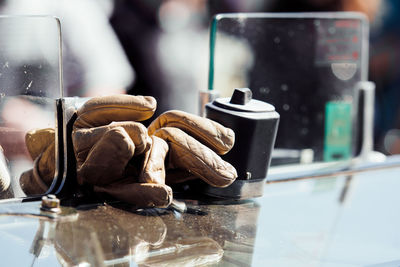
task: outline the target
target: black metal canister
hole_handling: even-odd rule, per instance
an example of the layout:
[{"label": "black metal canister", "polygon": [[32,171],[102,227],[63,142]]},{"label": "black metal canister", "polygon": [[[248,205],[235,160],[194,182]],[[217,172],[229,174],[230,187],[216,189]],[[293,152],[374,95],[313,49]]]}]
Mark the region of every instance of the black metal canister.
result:
[{"label": "black metal canister", "polygon": [[234,90],[233,94],[231,98],[217,98],[212,103],[206,104],[206,117],[220,123],[226,127],[231,128],[235,133],[235,143],[233,149],[221,157],[232,164],[237,169],[238,177],[233,184],[225,188],[218,188],[207,186],[204,193],[212,196],[233,199],[244,199],[262,196],[264,184],[266,183],[267,172],[271,159],[271,155],[274,145],[280,116],[275,110],[274,106],[262,101],[252,99],[252,93],[250,89],[246,88],[239,88]]}]

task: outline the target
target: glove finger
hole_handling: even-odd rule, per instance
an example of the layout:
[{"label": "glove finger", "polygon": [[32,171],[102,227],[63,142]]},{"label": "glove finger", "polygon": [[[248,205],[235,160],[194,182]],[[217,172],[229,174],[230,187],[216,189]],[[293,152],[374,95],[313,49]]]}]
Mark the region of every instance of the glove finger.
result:
[{"label": "glove finger", "polygon": [[166,183],[170,185],[174,184],[181,183],[199,178],[188,171],[180,169],[170,169],[166,171]]},{"label": "glove finger", "polygon": [[231,184],[236,179],[237,175],[235,168],[230,164],[221,159],[216,153],[181,130],[177,128],[170,127],[166,127],[158,130],[153,134],[167,141],[169,146],[169,155],[168,168],[178,168],[186,170],[200,178],[212,186],[221,187],[225,187]]},{"label": "glove finger", "polygon": [[104,185],[122,179],[124,175],[126,165],[133,156],[135,151],[135,145],[123,127],[116,127],[108,130],[96,144],[92,148],[88,154],[86,160],[80,165],[78,165],[77,172],[77,179],[80,184],[87,183],[94,185]]},{"label": "glove finger", "polygon": [[166,207],[170,205],[173,197],[172,193],[172,189],[168,186],[163,184],[143,183],[133,183],[129,184],[118,184],[110,185],[105,187],[97,186],[93,187],[95,192],[101,192],[106,193],[124,202],[135,205],[137,207],[145,208],[152,207]]},{"label": "glove finger", "polygon": [[165,160],[168,150],[168,144],[162,139],[155,136],[151,136],[152,140],[152,144],[151,148],[146,152],[143,166],[143,170],[139,178],[139,182],[146,183],[152,183],[165,184]]},{"label": "glove finger", "polygon": [[55,143],[53,142],[48,146],[42,154],[40,154],[38,158],[36,158],[34,165],[34,169],[36,169],[38,173],[38,174],[45,183],[46,185],[50,186],[54,178],[56,164],[55,163]]},{"label": "glove finger", "polygon": [[235,138],[233,130],[227,128],[216,122],[209,119],[181,111],[173,110],[164,113],[152,122],[148,128],[149,135],[153,135],[156,130],[165,127],[175,127],[184,131],[198,140],[205,145],[209,147],[217,153],[221,155],[226,154],[233,146]]},{"label": "glove finger", "polygon": [[51,183],[47,183],[43,180],[38,172],[38,168],[37,166],[39,159],[38,157],[35,161],[34,168],[25,172],[21,174],[19,181],[21,188],[25,193],[25,194],[30,195],[41,194],[45,193],[48,189]]},{"label": "glove finger", "polygon": [[78,166],[85,161],[90,150],[93,146],[95,144],[103,137],[105,133],[114,128],[120,127],[124,128],[126,132],[129,136],[135,145],[135,154],[140,154],[147,150],[151,143],[151,141],[147,134],[147,130],[145,126],[140,123],[134,122],[113,122],[108,125],[99,127],[79,129],[75,129],[72,134],[72,139]]},{"label": "glove finger", "polygon": [[149,96],[114,95],[110,96],[95,97],[87,101],[77,112],[77,118],[74,124],[74,128],[88,128],[106,125],[114,121],[142,121],[148,119],[153,115],[156,108],[156,101],[153,97]]},{"label": "glove finger", "polygon": [[55,172],[55,134],[54,129],[49,128],[47,129],[33,130],[28,132],[26,135],[26,144],[29,152],[34,161],[33,169],[25,172],[21,176],[19,181],[22,189],[27,194],[40,194],[45,193],[50,186],[54,178]]},{"label": "glove finger", "polygon": [[42,129],[32,130],[26,133],[25,138],[25,142],[29,153],[32,159],[34,160],[51,144],[55,142],[55,130],[52,128],[44,128],[46,129]]}]

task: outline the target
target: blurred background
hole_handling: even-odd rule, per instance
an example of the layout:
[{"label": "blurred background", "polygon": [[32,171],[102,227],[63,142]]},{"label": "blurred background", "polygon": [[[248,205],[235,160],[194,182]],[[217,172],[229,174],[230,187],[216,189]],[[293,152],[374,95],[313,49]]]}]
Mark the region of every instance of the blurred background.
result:
[{"label": "blurred background", "polygon": [[370,21],[370,56],[369,79],[376,83],[375,124],[375,149],[386,154],[400,154],[400,69],[397,65],[400,59],[400,26],[398,14],[400,7],[400,2],[396,0],[258,0],[89,0],[2,0],[0,10],[1,14],[50,14],[60,18],[62,27],[63,43],[64,88],[66,96],[89,96],[122,93],[137,95],[153,95],[158,101],[158,114],[170,109],[178,109],[197,114],[199,110],[199,91],[208,89],[209,29],[211,19],[216,13],[239,12],[268,12],[357,11],[366,14]]}]

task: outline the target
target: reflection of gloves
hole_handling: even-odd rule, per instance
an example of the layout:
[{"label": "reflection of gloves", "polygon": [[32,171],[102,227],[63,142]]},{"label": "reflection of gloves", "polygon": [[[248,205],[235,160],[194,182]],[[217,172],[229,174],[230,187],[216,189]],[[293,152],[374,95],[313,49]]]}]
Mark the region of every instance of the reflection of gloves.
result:
[{"label": "reflection of gloves", "polygon": [[227,162],[223,161],[217,153],[221,155],[227,153],[232,147],[234,143],[234,132],[230,129],[225,127],[214,121],[194,115],[180,111],[169,111],[164,113],[151,123],[148,129],[149,134],[157,136],[167,141],[169,148],[169,155],[167,165],[167,169],[180,169],[188,172],[193,175],[177,175],[176,171],[171,172],[167,172],[166,184],[169,184],[181,182],[198,177],[213,186],[220,187],[224,187],[229,185],[234,181],[237,176],[235,168]]},{"label": "reflection of gloves", "polygon": [[[203,266],[217,263],[222,258],[224,251],[216,241],[202,235],[209,234],[208,228],[202,231],[195,231],[187,226],[187,217],[182,222],[182,218],[178,219],[172,214],[165,214],[161,216],[145,216],[126,211],[109,206],[98,206],[100,207],[79,212],[79,216],[76,221],[66,220],[61,220],[56,223],[54,238],[54,246],[59,260],[67,265],[78,265],[83,262],[96,266],[102,266],[104,262],[97,262],[103,260],[116,263],[120,266],[130,266],[134,265],[141,266]],[[41,223],[40,227],[45,226]],[[95,233],[103,233],[98,235]]]},{"label": "reflection of gloves", "polygon": [[172,242],[165,242],[160,246],[149,253],[154,255],[143,260],[137,263],[141,266],[206,266],[218,263],[221,259],[223,257],[224,251],[216,241],[208,237],[195,236],[197,237],[189,237],[179,238]]},{"label": "reflection of gloves", "polygon": [[[79,211],[79,216],[77,220],[61,220],[57,222],[54,238],[55,249],[67,266],[75,266],[82,262],[86,262],[94,266],[103,266],[102,261],[100,264],[92,261],[100,260],[94,256],[100,256],[100,259],[106,260],[122,259],[126,258],[136,262],[145,259],[148,255],[149,248],[158,247],[163,243],[167,233],[167,229],[165,224],[160,216],[144,216],[129,212],[109,206],[98,206],[100,207],[83,211]],[[120,264],[115,264],[119,266],[131,266]],[[101,255],[95,255],[96,252]]]},{"label": "reflection of gloves", "polygon": [[[157,105],[153,97],[121,95],[115,96],[99,97],[93,98],[85,103],[77,112],[77,118],[75,122],[72,137],[75,154],[77,161],[77,176],[79,184],[89,184],[94,186],[94,190],[98,192],[104,192],[126,202],[142,207],[158,206],[159,207],[168,206],[172,200],[172,190],[164,184],[163,173],[162,169],[158,171],[160,177],[144,181],[139,178],[145,170],[155,170],[151,167],[154,158],[164,158],[167,151],[166,143],[163,150],[154,150],[152,146],[162,147],[163,140],[156,138],[150,138],[147,134],[147,129],[141,124],[135,121],[146,120],[152,116]],[[157,176],[155,171],[151,176]],[[146,168],[142,167],[146,164]]]},{"label": "reflection of gloves", "polygon": [[49,128],[45,129],[35,130],[29,131],[26,135],[25,140],[29,153],[34,161],[34,165],[33,169],[26,171],[21,175],[20,182],[21,187],[26,194],[40,194],[46,192],[53,180],[55,168],[55,134],[54,129]]}]

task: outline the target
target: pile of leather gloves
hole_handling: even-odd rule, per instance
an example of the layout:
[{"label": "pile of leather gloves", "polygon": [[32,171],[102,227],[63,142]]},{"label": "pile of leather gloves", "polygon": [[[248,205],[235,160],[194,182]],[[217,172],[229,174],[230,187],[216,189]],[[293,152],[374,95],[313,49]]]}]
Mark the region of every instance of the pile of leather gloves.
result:
[{"label": "pile of leather gloves", "polygon": [[[77,110],[77,118],[73,125],[72,138],[77,166],[77,180],[80,185],[91,185],[94,191],[108,194],[115,198],[139,207],[166,207],[171,203],[173,196],[169,185],[199,178],[213,186],[220,187],[225,187],[231,184],[237,177],[235,168],[219,156],[228,152],[234,144],[234,131],[211,120],[177,110],[165,112],[153,121],[147,128],[140,122],[151,118],[156,108],[156,100],[152,97],[146,96],[115,95],[92,98]],[[54,129],[42,129],[29,132],[26,137],[26,142],[29,153],[34,160],[34,169],[22,174],[20,181],[22,189],[28,194],[35,194],[44,193],[49,187],[54,177],[55,159]]]}]

